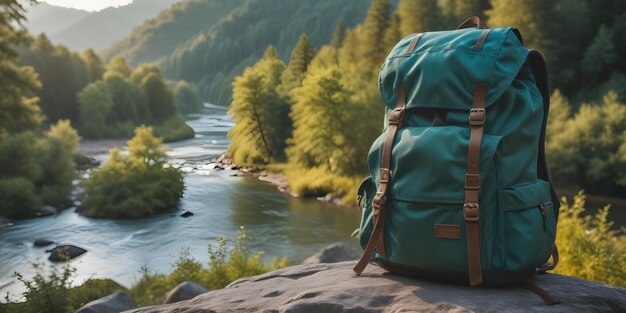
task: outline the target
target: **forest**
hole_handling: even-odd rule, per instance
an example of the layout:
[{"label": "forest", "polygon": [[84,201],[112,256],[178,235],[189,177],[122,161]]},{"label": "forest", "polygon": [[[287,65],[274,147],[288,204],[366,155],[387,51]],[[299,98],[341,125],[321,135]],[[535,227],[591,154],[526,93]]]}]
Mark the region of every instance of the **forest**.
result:
[{"label": "forest", "polygon": [[526,46],[543,52],[547,59],[553,92],[547,139],[549,164],[559,186],[573,189],[582,188],[593,194],[622,196],[626,188],[626,62],[617,56],[626,53],[622,34],[626,23],[626,5],[621,1],[574,1],[566,0],[544,1],[468,1],[400,0],[396,7],[388,0],[374,0],[363,23],[350,30],[338,23],[331,43],[315,48],[304,34],[293,50],[289,62],[285,65],[274,47],[269,47],[263,57],[233,81],[233,101],[230,106],[236,125],[229,134],[232,140],[229,152],[237,163],[252,165],[264,165],[286,172],[291,186],[297,194],[320,196],[330,193],[351,199],[353,190],[367,171],[366,156],[371,143],[381,133],[384,112],[377,88],[377,74],[386,55],[399,39],[411,33],[454,28],[473,12],[478,12],[490,27],[513,25],[519,28]]}]

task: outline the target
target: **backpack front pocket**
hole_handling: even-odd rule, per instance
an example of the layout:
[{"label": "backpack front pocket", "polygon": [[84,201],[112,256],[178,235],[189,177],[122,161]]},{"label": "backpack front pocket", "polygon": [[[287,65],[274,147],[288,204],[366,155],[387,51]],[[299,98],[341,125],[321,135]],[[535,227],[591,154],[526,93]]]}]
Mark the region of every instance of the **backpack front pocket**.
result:
[{"label": "backpack front pocket", "polygon": [[533,183],[505,188],[498,192],[498,203],[503,216],[503,224],[501,228],[504,234],[500,244],[503,255],[504,270],[533,269],[543,264],[548,260],[554,244],[556,225],[551,198],[549,182],[538,180]]}]

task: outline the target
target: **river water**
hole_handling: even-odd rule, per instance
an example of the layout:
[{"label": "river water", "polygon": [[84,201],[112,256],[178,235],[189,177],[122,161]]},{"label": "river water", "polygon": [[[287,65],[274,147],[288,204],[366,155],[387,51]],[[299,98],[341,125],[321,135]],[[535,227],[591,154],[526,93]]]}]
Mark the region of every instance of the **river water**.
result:
[{"label": "river water", "polygon": [[[0,295],[4,296],[8,292],[15,297],[23,291],[23,286],[11,276],[17,271],[27,278],[34,276],[31,262],[42,262],[48,266],[54,266],[47,259],[46,249],[33,247],[33,241],[42,238],[65,244],[72,244],[88,249],[87,253],[71,261],[77,268],[77,282],[93,277],[110,278],[127,287],[139,278],[139,269],[146,264],[151,271],[167,273],[183,247],[188,247],[193,257],[204,263],[208,263],[207,244],[216,242],[218,236],[234,237],[238,234],[240,226],[244,226],[251,239],[249,245],[252,251],[265,251],[265,260],[269,261],[274,256],[287,256],[291,264],[296,264],[326,245],[337,242],[345,242],[356,246],[356,240],[349,236],[359,225],[359,213],[357,209],[340,208],[312,200],[300,199],[281,193],[273,186],[251,177],[232,177],[233,171],[219,171],[209,170],[204,167],[209,161],[225,151],[229,142],[225,135],[233,124],[223,109],[214,108],[188,122],[196,131],[196,138],[170,144],[172,161],[181,165],[185,173],[186,192],[177,211],[138,220],[93,219],[82,216],[69,209],[54,217],[17,221],[14,226],[0,230]],[[182,210],[188,210],[196,214],[188,219],[177,216]],[[106,154],[98,154],[96,158],[102,160],[106,159]]]}]

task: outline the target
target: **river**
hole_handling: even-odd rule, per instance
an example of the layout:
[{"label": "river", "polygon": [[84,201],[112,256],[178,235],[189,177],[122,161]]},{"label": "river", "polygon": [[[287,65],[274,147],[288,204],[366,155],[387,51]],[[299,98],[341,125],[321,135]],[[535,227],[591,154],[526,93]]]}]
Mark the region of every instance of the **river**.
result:
[{"label": "river", "polygon": [[[188,247],[193,257],[204,263],[208,263],[207,244],[216,242],[218,236],[236,237],[242,225],[251,237],[249,245],[252,251],[264,251],[266,262],[275,256],[286,256],[291,264],[296,264],[326,245],[336,242],[345,242],[356,246],[356,241],[349,236],[358,227],[359,213],[357,209],[339,208],[315,200],[299,199],[279,192],[276,187],[250,177],[233,177],[234,171],[220,171],[208,170],[202,166],[226,150],[229,142],[225,135],[233,124],[223,109],[213,108],[189,121],[189,125],[196,130],[196,138],[169,144],[172,161],[183,166],[186,190],[178,210],[157,216],[135,220],[94,219],[82,216],[69,209],[53,217],[17,221],[14,226],[0,230],[0,295],[4,296],[8,291],[14,297],[23,291],[23,286],[11,276],[17,271],[28,278],[34,275],[31,263],[38,262],[52,266],[47,259],[46,249],[33,247],[34,240],[42,238],[65,244],[72,244],[88,249],[87,253],[71,261],[77,269],[77,283],[92,277],[110,278],[127,287],[138,279],[140,268],[145,265],[152,271],[167,273],[183,247]],[[194,213],[193,217],[183,218],[178,216],[184,209]],[[95,155],[96,159],[103,160],[107,158],[105,153]]]}]

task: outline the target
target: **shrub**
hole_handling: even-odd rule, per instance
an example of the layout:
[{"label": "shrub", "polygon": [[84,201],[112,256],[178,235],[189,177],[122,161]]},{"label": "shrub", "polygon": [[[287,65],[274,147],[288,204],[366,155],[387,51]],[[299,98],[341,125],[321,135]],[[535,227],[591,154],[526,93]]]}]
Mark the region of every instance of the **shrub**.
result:
[{"label": "shrub", "polygon": [[344,203],[353,203],[356,196],[356,191],[360,183],[364,177],[357,177],[343,176],[331,173],[324,167],[320,167],[308,169],[303,169],[296,166],[290,166],[285,169],[290,188],[293,192],[300,196],[324,196],[327,194],[332,193],[334,196],[341,197]]},{"label": "shrub", "polygon": [[165,300],[165,293],[184,281],[194,281],[210,289],[219,289],[242,277],[257,275],[287,266],[287,258],[280,259],[274,258],[271,264],[264,264],[261,260],[263,253],[251,253],[248,248],[248,242],[249,238],[242,227],[237,237],[232,240],[222,237],[218,238],[218,245],[209,245],[208,250],[210,260],[208,268],[203,267],[201,263],[190,256],[188,248],[183,248],[179,257],[172,267],[172,273],[168,275],[150,273],[146,266],[141,269],[141,277],[131,289],[130,293],[140,306],[159,304]]},{"label": "shrub", "polygon": [[81,211],[85,215],[93,217],[105,217],[134,218],[146,216],[167,210],[176,206],[184,191],[184,183],[181,171],[168,165],[166,152],[161,139],[153,136],[151,128],[142,126],[135,130],[135,137],[127,143],[129,153],[126,157],[117,149],[111,149],[109,158],[103,167],[93,172],[90,178],[83,182],[86,196]]},{"label": "shrub", "polygon": [[188,139],[194,138],[196,132],[187,124],[186,124],[183,118],[179,116],[176,116],[165,121],[159,124],[154,127],[154,131],[156,135],[163,138],[164,142],[173,142]]},{"label": "shrub", "polygon": [[617,230],[611,230],[613,223],[607,220],[610,205],[605,206],[594,214],[583,216],[585,210],[585,194],[581,191],[575,196],[571,204],[563,197],[559,216],[557,238],[556,242],[560,255],[560,262],[556,269],[556,273],[578,277],[589,280],[599,281],[618,286],[626,287],[626,239],[624,235],[625,229]]},{"label": "shrub", "polygon": [[31,181],[25,178],[19,177],[15,178],[0,178],[0,216],[15,217],[27,217],[32,215],[38,209],[41,204],[35,190],[35,188]]}]

